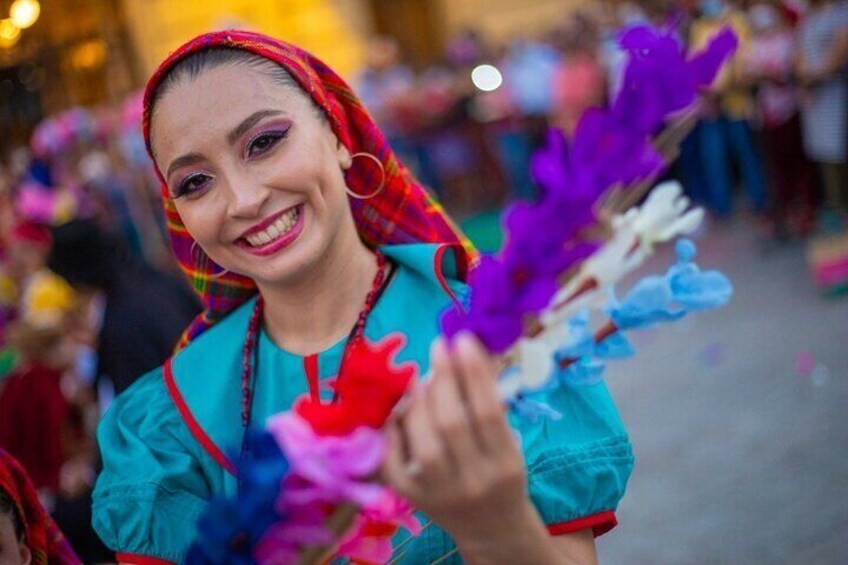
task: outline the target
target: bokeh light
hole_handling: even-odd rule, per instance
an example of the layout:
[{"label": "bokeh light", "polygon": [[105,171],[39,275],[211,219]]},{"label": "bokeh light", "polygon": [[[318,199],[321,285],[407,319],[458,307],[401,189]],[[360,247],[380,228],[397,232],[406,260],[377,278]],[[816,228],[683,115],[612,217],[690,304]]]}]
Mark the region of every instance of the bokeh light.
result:
[{"label": "bokeh light", "polygon": [[25,29],[33,25],[39,17],[41,8],[38,0],[15,0],[12,4],[9,12],[10,18],[13,24],[20,29]]},{"label": "bokeh light", "polygon": [[490,92],[499,88],[503,82],[503,78],[501,72],[494,66],[487,64],[483,64],[474,68],[471,74],[472,81],[475,87],[484,92]]}]

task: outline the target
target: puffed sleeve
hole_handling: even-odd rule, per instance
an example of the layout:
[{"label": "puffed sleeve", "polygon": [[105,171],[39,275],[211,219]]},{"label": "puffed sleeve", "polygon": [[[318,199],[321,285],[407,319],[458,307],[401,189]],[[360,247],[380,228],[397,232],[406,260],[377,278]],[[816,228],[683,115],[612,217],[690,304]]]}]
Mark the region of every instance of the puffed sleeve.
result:
[{"label": "puffed sleeve", "polygon": [[202,453],[193,445],[194,441],[167,393],[161,369],[157,369],[143,377],[115,400],[98,428],[98,440],[103,460],[103,470],[97,480],[93,497],[93,526],[106,545],[117,552],[119,561],[133,563],[179,562],[195,535],[195,524],[210,495],[210,488],[202,468]]},{"label": "puffed sleeve", "polygon": [[616,525],[615,510],[624,493],[633,465],[633,457],[629,440],[605,384],[601,383],[589,386],[562,387],[540,398],[563,416],[558,420],[546,419],[531,425],[512,417],[512,422],[520,434],[527,467],[529,494],[551,534],[564,534],[592,528],[596,536],[606,532]]}]

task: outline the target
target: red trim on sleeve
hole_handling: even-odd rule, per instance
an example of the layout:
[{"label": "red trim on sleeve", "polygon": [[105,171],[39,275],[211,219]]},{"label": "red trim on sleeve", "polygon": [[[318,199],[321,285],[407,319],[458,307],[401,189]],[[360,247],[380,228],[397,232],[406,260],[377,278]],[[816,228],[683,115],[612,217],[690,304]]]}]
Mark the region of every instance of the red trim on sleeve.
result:
[{"label": "red trim on sleeve", "polygon": [[125,563],[135,565],[176,565],[175,562],[153,557],[135,554],[123,553],[116,553],[116,559],[118,563]]},{"label": "red trim on sleeve", "polygon": [[577,532],[588,528],[592,528],[594,537],[600,536],[614,528],[617,524],[617,520],[614,511],[604,511],[595,514],[564,522],[546,525],[550,534],[555,536]]},{"label": "red trim on sleeve", "polygon": [[182,418],[192,434],[210,456],[229,473],[235,476],[236,472],[235,467],[224,454],[222,450],[215,444],[202,428],[193,415],[178,388],[176,384],[172,370],[172,363],[170,358],[165,363],[163,369],[165,382],[168,392],[176,406]]},{"label": "red trim on sleeve", "polygon": [[434,258],[434,271],[443,289],[450,297],[461,312],[465,312],[465,307],[450,287],[444,274],[442,268],[442,261],[445,252],[452,249],[454,245],[444,244],[437,248]]},{"label": "red trim on sleeve", "polygon": [[311,401],[320,403],[319,388],[319,380],[318,357],[317,353],[304,357],[304,369],[308,383]]}]

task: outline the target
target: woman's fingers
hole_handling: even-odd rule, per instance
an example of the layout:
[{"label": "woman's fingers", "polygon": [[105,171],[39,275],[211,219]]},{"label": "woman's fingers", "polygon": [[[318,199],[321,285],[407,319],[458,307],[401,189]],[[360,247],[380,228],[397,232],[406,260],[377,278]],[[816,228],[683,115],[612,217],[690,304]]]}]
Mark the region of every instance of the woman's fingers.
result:
[{"label": "woman's fingers", "polygon": [[431,346],[431,377],[427,392],[430,410],[437,429],[452,460],[452,466],[456,469],[462,468],[463,459],[475,460],[482,454],[482,446],[469,422],[468,405],[460,386],[445,342],[440,336]]},{"label": "woman's fingers", "polygon": [[419,494],[420,489],[416,483],[414,469],[410,469],[409,464],[408,450],[402,429],[398,421],[392,421],[386,425],[385,430],[387,441],[387,451],[381,471],[382,479],[401,495],[411,500],[416,500]]},{"label": "woman's fingers", "polygon": [[497,391],[497,366],[495,361],[476,337],[469,333],[464,332],[458,335],[454,343],[453,354],[451,358],[460,387],[464,394],[469,408],[470,421],[482,443],[483,449],[493,451],[502,447],[505,441],[514,441],[506,420],[503,405]]},{"label": "woman's fingers", "polygon": [[446,475],[450,469],[449,456],[431,414],[428,399],[430,383],[426,383],[417,390],[411,400],[407,413],[399,420],[400,428],[404,436],[409,452],[408,467],[412,475],[418,475],[417,479],[424,482],[429,482],[437,478],[441,475]]}]

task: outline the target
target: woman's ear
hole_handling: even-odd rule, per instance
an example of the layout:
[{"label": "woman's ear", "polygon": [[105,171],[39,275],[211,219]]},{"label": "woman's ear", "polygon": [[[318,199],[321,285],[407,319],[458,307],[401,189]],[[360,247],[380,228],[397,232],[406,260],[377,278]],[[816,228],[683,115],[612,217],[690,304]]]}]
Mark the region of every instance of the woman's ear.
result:
[{"label": "woman's ear", "polygon": [[24,543],[19,543],[20,552],[21,560],[22,565],[30,565],[32,556],[31,555],[31,551],[28,546]]},{"label": "woman's ear", "polygon": [[341,141],[337,141],[337,157],[339,161],[340,166],[342,170],[347,170],[351,167],[352,163],[352,157],[350,152],[347,148]]}]

